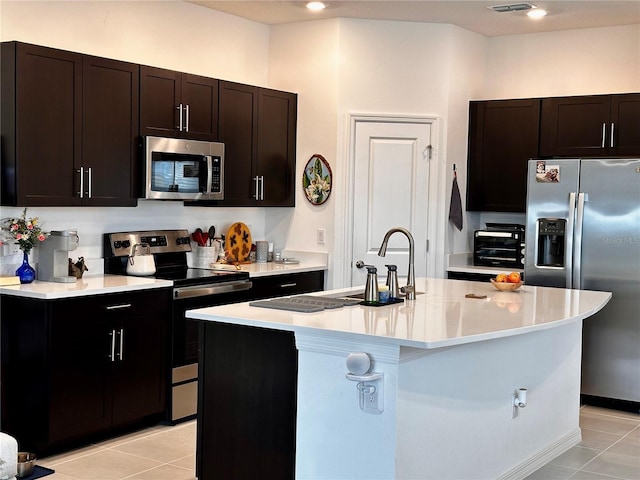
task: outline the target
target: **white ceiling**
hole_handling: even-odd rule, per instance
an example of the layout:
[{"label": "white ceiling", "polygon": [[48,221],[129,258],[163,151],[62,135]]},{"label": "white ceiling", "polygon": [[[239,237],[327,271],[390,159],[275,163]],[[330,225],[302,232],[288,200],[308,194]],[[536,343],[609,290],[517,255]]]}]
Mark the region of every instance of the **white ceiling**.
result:
[{"label": "white ceiling", "polygon": [[485,7],[490,6],[525,2],[525,0],[497,0],[493,1],[475,0],[441,0],[437,1],[421,0],[406,1],[402,0],[324,0],[328,7],[322,12],[310,12],[305,7],[306,1],[256,0],[184,0],[192,3],[268,25],[341,17],[349,18],[453,24],[488,37],[495,36],[621,25],[640,24],[640,0],[624,1],[611,0],[599,1],[585,0],[575,1],[553,0],[527,1],[548,11],[549,15],[539,20],[533,20],[527,17],[525,12],[497,13]]}]

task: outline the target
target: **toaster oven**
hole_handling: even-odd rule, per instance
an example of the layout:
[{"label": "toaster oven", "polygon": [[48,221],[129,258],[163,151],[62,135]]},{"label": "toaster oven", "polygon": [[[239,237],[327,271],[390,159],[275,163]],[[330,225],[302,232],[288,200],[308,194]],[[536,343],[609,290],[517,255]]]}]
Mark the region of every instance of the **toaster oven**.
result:
[{"label": "toaster oven", "polygon": [[474,241],[473,262],[475,266],[487,266],[494,267],[515,268],[520,269],[524,268],[524,249],[525,251],[524,225],[514,224],[507,224],[487,223],[485,230],[476,230],[474,233]]}]

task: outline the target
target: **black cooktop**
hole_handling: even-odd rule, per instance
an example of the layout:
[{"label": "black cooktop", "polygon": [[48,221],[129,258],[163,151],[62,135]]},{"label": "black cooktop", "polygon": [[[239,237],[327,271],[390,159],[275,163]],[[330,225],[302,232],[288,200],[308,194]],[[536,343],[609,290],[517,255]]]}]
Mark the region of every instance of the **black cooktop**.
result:
[{"label": "black cooktop", "polygon": [[173,281],[175,286],[180,286],[195,285],[240,280],[249,278],[248,272],[234,271],[224,271],[193,268],[187,268],[179,270],[158,271],[151,277],[160,279]]}]

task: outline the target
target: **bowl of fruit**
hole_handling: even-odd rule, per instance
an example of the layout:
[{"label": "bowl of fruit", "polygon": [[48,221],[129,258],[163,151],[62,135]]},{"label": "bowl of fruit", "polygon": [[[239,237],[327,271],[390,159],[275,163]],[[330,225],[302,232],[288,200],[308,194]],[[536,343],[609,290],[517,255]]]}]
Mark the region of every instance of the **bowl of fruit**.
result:
[{"label": "bowl of fruit", "polygon": [[492,285],[497,289],[501,291],[512,291],[516,290],[521,287],[522,283],[521,277],[518,272],[512,272],[508,274],[502,273],[497,275],[495,279],[491,278],[490,280]]}]

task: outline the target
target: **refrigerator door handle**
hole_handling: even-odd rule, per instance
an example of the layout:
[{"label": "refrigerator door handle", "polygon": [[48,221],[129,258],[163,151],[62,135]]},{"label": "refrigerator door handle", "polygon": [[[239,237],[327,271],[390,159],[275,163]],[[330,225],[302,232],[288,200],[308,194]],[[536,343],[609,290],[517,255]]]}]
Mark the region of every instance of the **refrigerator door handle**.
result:
[{"label": "refrigerator door handle", "polygon": [[565,244],[565,288],[574,288],[573,283],[573,263],[575,247],[574,234],[576,211],[576,200],[577,192],[570,192],[569,197],[568,214]]},{"label": "refrigerator door handle", "polygon": [[584,215],[584,205],[588,195],[582,192],[578,194],[576,221],[574,232],[574,246],[573,275],[573,288],[577,289],[581,288],[581,256],[582,235]]}]

